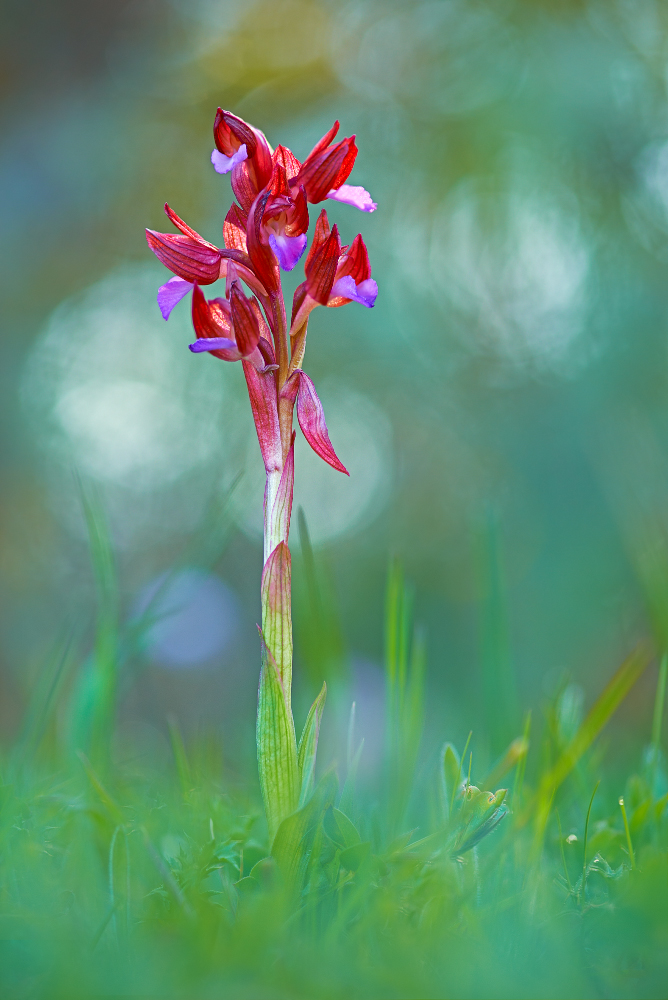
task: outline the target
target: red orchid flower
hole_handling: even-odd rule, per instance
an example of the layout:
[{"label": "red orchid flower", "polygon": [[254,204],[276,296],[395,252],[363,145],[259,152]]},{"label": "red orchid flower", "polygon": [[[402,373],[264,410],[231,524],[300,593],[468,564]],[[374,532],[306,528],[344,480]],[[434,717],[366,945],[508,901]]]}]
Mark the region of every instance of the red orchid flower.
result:
[{"label": "red orchid flower", "polygon": [[[179,233],[146,232],[149,246],[174,275],[158,291],[158,303],[165,320],[179,300],[192,290],[192,318],[196,339],[190,346],[192,353],[209,353],[224,361],[241,361],[266,474],[265,498],[264,563],[261,588],[263,665],[258,700],[258,758],[261,786],[272,839],[281,823],[309,795],[324,690],[309,715],[301,745],[311,747],[309,763],[298,757],[290,705],[292,642],[290,601],[291,559],[288,544],[294,480],[294,410],[307,443],[333,468],[347,475],[331,444],[321,403],[310,377],[302,370],[309,314],[318,305],[337,307],[353,301],[372,308],[378,291],[361,234],[348,246],[342,246],[337,225],[330,226],[326,211],[320,213],[305,264],[305,279],[294,295],[291,329],[287,324],[280,272],[292,270],[306,249],[309,223],[308,204],[330,199],[372,212],[376,207],[366,190],[346,184],[358,153],[354,136],[335,142],[339,122],[319,141],[302,164],[285,145],[272,150],[263,133],[231,113],[218,108],[214,126],[213,166],[220,173],[229,173],[237,200],[227,212],[223,227],[224,249],[207,242],[165,205],[165,211]],[[225,282],[225,296],[207,300],[201,287],[222,278]],[[241,281],[254,293],[246,296]]]},{"label": "red orchid flower", "polygon": [[316,145],[306,159],[297,177],[297,183],[304,185],[309,203],[317,203],[327,198],[352,205],[363,211],[372,212],[377,207],[366,190],[362,187],[345,184],[353,168],[358,151],[354,136],[342,140],[335,145],[331,145],[340,127],[337,120],[332,127]]},{"label": "red orchid flower", "polygon": [[229,112],[218,108],[213,129],[216,148],[212,153],[211,158],[215,171],[222,174],[232,171],[232,188],[241,206],[248,211],[258,193],[266,186],[271,177],[273,164],[270,147],[263,133]]},{"label": "red orchid flower", "polygon": [[238,279],[233,279],[229,291],[229,298],[207,300],[198,284],[193,287],[192,320],[197,339],[189,348],[194,353],[208,352],[225,361],[249,360],[256,368],[263,369],[267,366],[267,357],[273,359],[273,351],[265,335],[268,331],[256,299],[247,297],[241,289]]},{"label": "red orchid flower", "polygon": [[[246,218],[246,243],[248,254],[255,272],[271,295],[277,293],[280,288],[280,269],[287,271],[292,270],[306,249],[309,220],[307,201],[303,187],[289,184],[288,177],[284,162],[288,161],[289,150],[279,147],[273,167],[271,181],[256,197]],[[243,216],[237,211],[231,221],[232,225],[242,222]]]},{"label": "red orchid flower", "polygon": [[341,247],[337,226],[330,228],[326,210],[323,209],[317,221],[314,237],[305,265],[306,280],[296,289],[293,300],[291,335],[297,334],[316,305],[338,307],[353,301],[370,308],[374,306],[378,291],[377,283],[372,279],[368,253],[361,234],[357,235],[349,247]]},{"label": "red orchid flower", "polygon": [[171,221],[180,231],[180,235],[161,233],[147,229],[146,233],[148,245],[162,263],[176,275],[158,290],[158,304],[164,319],[168,318],[175,305],[193,289],[194,284],[210,284],[227,275],[229,263],[234,262],[236,272],[257,295],[266,297],[267,291],[254,273],[248,254],[241,247],[229,246],[222,250],[205,240],[182,220],[166,203],[165,212]]},{"label": "red orchid flower", "polygon": [[[353,300],[371,308],[377,295],[364,242],[358,235],[349,247],[342,246],[337,225],[331,227],[325,211],[320,214],[305,265],[305,280],[295,293],[289,346],[279,272],[293,269],[307,247],[308,204],[330,198],[372,212],[376,207],[366,191],[346,184],[358,153],[354,135],[334,143],[339,126],[337,121],[301,163],[290,149],[280,144],[273,153],[263,133],[231,113],[218,108],[214,124],[215,149],[211,160],[219,173],[231,172],[232,186],[239,202],[230,207],[223,225],[224,249],[208,242],[165,205],[165,210],[178,234],[146,230],[150,248],[175,275],[159,289],[158,304],[166,320],[177,302],[192,290],[192,318],[197,340],[190,347],[194,353],[208,352],[226,361],[243,360],[256,419],[260,416],[258,393],[275,399],[281,433],[281,452],[287,449],[290,435],[288,424],[294,404],[307,440],[326,461],[344,471],[328,442],[324,416],[313,385],[301,372],[308,317],[315,305],[340,306]],[[219,277],[226,280],[225,298],[206,299],[200,286],[214,283]],[[275,426],[273,419],[264,421],[261,446],[267,450],[266,428]],[[255,295],[247,298],[241,290],[242,280]]]}]

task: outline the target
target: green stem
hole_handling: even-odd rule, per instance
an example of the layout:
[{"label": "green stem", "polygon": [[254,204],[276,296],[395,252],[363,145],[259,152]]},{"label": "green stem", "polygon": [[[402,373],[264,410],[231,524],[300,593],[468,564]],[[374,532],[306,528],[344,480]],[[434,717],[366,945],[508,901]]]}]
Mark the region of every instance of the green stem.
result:
[{"label": "green stem", "polygon": [[632,870],[635,870],[636,866],[630,831],[623,797],[620,797],[619,802],[622,814],[630,860]]},{"label": "green stem", "polygon": [[668,668],[668,654],[664,653],[661,660],[655,698],[652,729],[651,789],[651,794],[655,795],[656,778],[660,749],[663,713],[664,709]]},{"label": "green stem", "polygon": [[586,859],[587,851],[588,829],[591,811],[595,795],[600,784],[600,779],[596,784],[592,794],[587,812],[584,835],[583,856],[583,870],[580,897],[580,905],[583,906],[585,901],[586,877]]},{"label": "green stem", "polygon": [[292,655],[291,591],[291,560],[288,544],[292,495],[292,476],[286,463],[289,457],[292,437],[293,403],[280,395],[288,374],[288,342],[284,301],[280,293],[272,296],[273,329],[277,361],[276,384],[282,455],[281,468],[267,472],[264,509],[264,564],[261,591],[263,655],[258,703],[257,734],[258,767],[271,844],[282,821],[297,808],[301,785],[291,701]]}]

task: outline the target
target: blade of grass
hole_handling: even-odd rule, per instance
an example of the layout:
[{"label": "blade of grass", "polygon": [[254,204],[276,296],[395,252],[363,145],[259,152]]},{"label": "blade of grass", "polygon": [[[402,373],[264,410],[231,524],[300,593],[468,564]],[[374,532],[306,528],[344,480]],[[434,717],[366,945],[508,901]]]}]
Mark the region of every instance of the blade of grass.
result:
[{"label": "blade of grass", "polygon": [[587,812],[585,825],[583,851],[583,867],[580,904],[583,906],[585,901],[587,869],[586,861],[589,821],[594,799],[600,783],[600,778],[596,784],[592,793]]},{"label": "blade of grass", "polygon": [[656,752],[660,748],[663,713],[664,709],[666,689],[666,684],[668,673],[668,654],[664,653],[661,659],[657,684],[654,707],[652,730],[652,743]]},{"label": "blade of grass", "polygon": [[558,809],[556,811],[559,833],[559,840],[561,856],[568,888],[570,894],[572,895],[573,891],[567,866],[563,844],[563,833]]},{"label": "blade of grass", "polygon": [[557,789],[568,776],[621,703],[651,661],[653,653],[650,643],[641,643],[624,661],[602,691],[570,742],[553,766],[542,777],[536,797],[536,801],[529,805],[518,821],[522,826],[534,816],[537,823],[545,824],[549,813],[546,809],[547,801],[552,799]]},{"label": "blade of grass", "polygon": [[314,553],[307,522],[303,509],[299,506],[297,514],[301,558],[298,564],[300,569],[293,582],[293,596],[302,612],[295,615],[295,621],[302,662],[314,686],[319,686],[323,679],[328,682],[343,678],[347,671],[347,662],[344,636],[328,566],[324,553]]},{"label": "blade of grass", "polygon": [[666,683],[668,672],[668,654],[664,653],[660,663],[654,706],[652,729],[652,746],[651,779],[650,783],[652,794],[656,795],[656,781],[661,745],[661,736],[666,690]]},{"label": "blade of grass", "polygon": [[530,745],[530,739],[532,715],[531,710],[528,710],[525,717],[525,721],[523,737],[527,745],[527,751],[521,759],[515,775],[515,780],[513,788],[511,803],[513,808],[519,805],[520,799],[523,789],[523,785],[528,753],[528,749]]},{"label": "blade of grass", "polygon": [[297,760],[301,783],[301,790],[298,804],[300,808],[305,804],[313,788],[317,748],[322,715],[326,698],[327,690],[326,683],[323,682],[322,689],[312,705],[307,718],[299,744],[297,754]]},{"label": "blade of grass", "polygon": [[125,824],[125,818],[120,808],[100,779],[87,756],[79,749],[77,755],[91,784],[97,793],[101,803],[104,805],[110,817],[115,824],[121,826]]},{"label": "blade of grass", "polygon": [[472,729],[468,735],[463,752],[459,760],[459,766],[456,780],[453,787],[450,803],[450,814],[452,811],[461,777],[461,766],[466,754],[470,742],[472,737]]},{"label": "blade of grass", "polygon": [[183,798],[187,799],[189,793],[193,786],[193,779],[182,735],[175,715],[170,714],[167,719],[169,734]]},{"label": "blade of grass", "polygon": [[87,528],[89,552],[93,574],[96,602],[95,638],[92,655],[85,665],[74,693],[71,718],[72,738],[75,748],[86,748],[98,766],[105,766],[109,753],[109,744],[116,707],[119,635],[119,596],[111,536],[100,497],[90,484],[85,486],[80,478],[78,482],[81,503]]},{"label": "blade of grass", "polygon": [[623,797],[619,797],[619,803],[622,815],[631,866],[632,870],[635,870],[636,866],[629,825]]},{"label": "blade of grass", "polygon": [[57,701],[57,697],[73,661],[70,655],[74,641],[74,629],[70,629],[64,639],[59,639],[41,670],[32,692],[20,735],[17,741],[17,748],[21,757],[25,758],[35,753],[45,735]]}]

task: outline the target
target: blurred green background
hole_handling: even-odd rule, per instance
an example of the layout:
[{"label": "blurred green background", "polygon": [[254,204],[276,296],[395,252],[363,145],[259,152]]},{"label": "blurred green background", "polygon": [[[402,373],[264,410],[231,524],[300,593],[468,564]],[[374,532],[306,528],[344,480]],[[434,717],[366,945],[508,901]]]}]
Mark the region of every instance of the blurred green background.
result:
[{"label": "blurred green background", "polygon": [[[304,157],[336,117],[361,147],[352,182],[369,188],[379,207],[370,217],[336,204],[329,212],[348,243],[362,229],[380,291],[375,309],[319,310],[312,319],[305,365],[322,394],[334,446],[352,473],[350,482],[298,449],[296,492],[312,537],[318,591],[294,530],[298,695],[305,704],[325,673],[333,690],[332,733],[353,697],[372,758],[382,727],[382,618],[387,560],[398,556],[415,588],[416,618],[427,634],[430,733],[462,743],[471,727],[492,754],[520,729],[522,714],[573,681],[573,697],[589,702],[638,638],[651,630],[663,645],[668,551],[668,5],[657,0],[362,0],[116,0],[4,0],[0,9],[2,427],[0,728],[5,743],[16,733],[29,689],[55,639],[71,629],[83,656],[91,640],[94,598],[79,480],[108,514],[116,549],[125,621],[137,616],[173,566],[180,566],[165,617],[124,664],[120,709],[121,744],[167,751],[165,716],[176,712],[185,731],[219,728],[230,755],[252,756],[258,661],[261,470],[240,368],[189,353],[189,316],[184,303],[165,325],[154,299],[167,275],[145,246],[144,226],[168,231],[164,201],[212,242],[219,242],[231,190],[209,165],[215,109],[222,104]],[[614,721],[613,752],[648,734],[656,672],[650,670]]]}]

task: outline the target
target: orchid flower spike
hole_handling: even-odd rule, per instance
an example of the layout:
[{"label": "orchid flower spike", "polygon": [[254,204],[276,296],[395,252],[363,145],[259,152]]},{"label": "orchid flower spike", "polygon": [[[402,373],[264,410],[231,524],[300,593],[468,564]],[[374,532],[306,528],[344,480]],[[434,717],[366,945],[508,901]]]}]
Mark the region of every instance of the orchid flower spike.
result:
[{"label": "orchid flower spike", "polygon": [[[297,748],[291,711],[292,638],[290,600],[291,559],[288,544],[294,480],[294,413],[307,443],[332,469],[349,474],[334,450],[315,385],[303,369],[309,316],[316,306],[339,307],[353,301],[371,309],[378,293],[363,238],[358,234],[349,245],[342,245],[338,224],[330,225],[326,210],[320,211],[308,253],[309,205],[329,200],[372,213],[377,206],[362,187],[347,184],[358,153],[354,135],[337,141],[338,121],[316,144],[303,163],[283,144],[273,150],[262,132],[230,112],[219,108],[214,121],[212,163],[218,174],[229,174],[236,199],[224,218],[221,248],[207,241],[165,204],[165,211],[176,232],[145,231],[149,247],[173,275],[158,290],[158,305],[165,320],[185,296],[192,294],[193,354],[209,354],[224,362],[241,362],[266,475],[264,503],[264,566],[261,585],[262,625],[260,632],[263,662],[258,701],[258,765],[270,836],[310,793],[324,688],[309,715],[300,746],[309,747],[307,760]],[[294,294],[290,328],[287,319],[280,273],[293,270],[305,253],[304,279]],[[208,299],[202,289],[221,280],[218,296]]]}]

